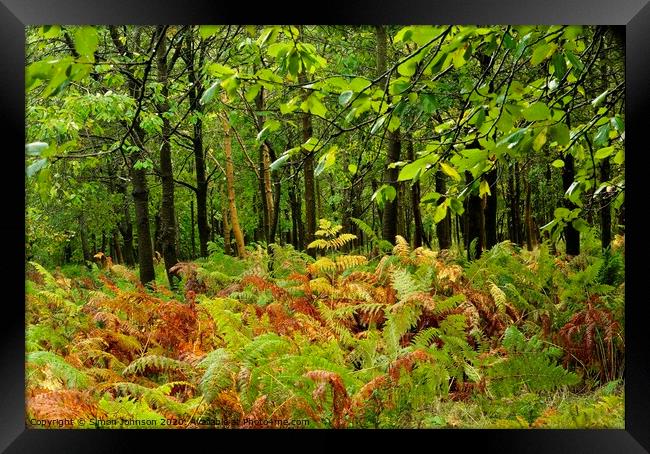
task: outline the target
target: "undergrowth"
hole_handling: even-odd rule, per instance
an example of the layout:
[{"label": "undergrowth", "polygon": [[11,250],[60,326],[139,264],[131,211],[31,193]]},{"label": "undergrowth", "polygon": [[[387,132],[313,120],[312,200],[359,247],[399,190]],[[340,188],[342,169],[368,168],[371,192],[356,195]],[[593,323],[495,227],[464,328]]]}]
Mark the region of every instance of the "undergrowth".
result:
[{"label": "undergrowth", "polygon": [[153,427],[253,427],[261,421],[288,428],[277,421],[300,420],[308,428],[385,427],[495,427],[506,428],[569,427],[623,427],[624,331],[624,261],[620,252],[609,251],[567,259],[552,255],[545,245],[529,253],[503,242],[470,263],[450,250],[441,253],[424,248],[413,249],[399,236],[391,254],[376,258],[337,251],[354,237],[340,232],[336,225],[321,223],[320,238],[311,245],[326,253],[315,259],[288,246],[255,247],[243,261],[223,254],[218,249],[208,258],[176,265],[184,283],[173,293],[161,281],[145,290],[134,271],[117,264],[106,270],[74,268],[50,271],[31,261],[26,270],[26,324],[27,420],[67,418],[66,427],[81,427],[79,420],[91,421],[82,427],[134,427],[133,420],[157,421]]}]

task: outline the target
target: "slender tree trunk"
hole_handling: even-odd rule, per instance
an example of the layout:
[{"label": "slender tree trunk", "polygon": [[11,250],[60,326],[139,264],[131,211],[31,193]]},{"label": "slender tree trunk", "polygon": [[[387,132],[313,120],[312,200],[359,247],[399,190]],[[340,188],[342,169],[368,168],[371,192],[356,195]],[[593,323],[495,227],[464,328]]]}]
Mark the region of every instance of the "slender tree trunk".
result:
[{"label": "slender tree trunk", "polygon": [[[452,243],[451,228],[452,212],[448,210],[446,217],[436,224],[436,234],[438,238],[439,247],[441,250],[451,248]],[[442,171],[436,171],[435,182],[436,192],[443,195],[446,194],[446,185],[445,176]],[[460,244],[459,230],[457,228],[457,240]]]},{"label": "slender tree trunk", "polygon": [[[226,178],[230,216],[230,220],[237,247],[237,253],[240,258],[244,258],[246,254],[244,238],[239,222],[235,198],[234,177],[234,171],[232,155],[230,125],[226,114],[222,112],[220,115],[222,120],[222,124],[224,133],[224,149],[226,160]],[[227,100],[224,93],[224,102],[228,101]]]},{"label": "slender tree trunk", "polygon": [[175,288],[177,277],[169,271],[178,262],[177,253],[177,236],[174,191],[175,185],[173,175],[170,138],[171,134],[171,126],[168,118],[165,114],[169,109],[167,101],[168,95],[168,66],[166,57],[167,51],[167,43],[164,26],[158,26],[158,34],[161,40],[157,50],[156,58],[158,73],[158,82],[162,85],[161,94],[164,99],[157,107],[162,120],[161,134],[162,138],[162,145],[160,149],[160,160],[162,195],[161,200],[161,234],[162,252],[168,280],[171,288]]},{"label": "slender tree trunk", "polygon": [[[398,168],[389,168],[389,164],[399,161],[401,152],[401,144],[399,130],[388,133],[389,141],[389,146],[384,175],[384,183],[393,186],[396,196],[394,200],[385,202],[382,212],[382,238],[394,244],[397,233],[398,215],[398,208],[399,198],[397,194],[399,189],[397,184]],[[387,70],[387,35],[385,26],[380,25],[375,28],[376,33],[377,55],[376,53],[377,74],[381,75]],[[385,77],[381,84],[385,84]]]},{"label": "slender tree trunk", "polygon": [[[203,145],[203,123],[200,115],[195,121],[193,128],[194,133],[192,138],[196,178],[196,184],[197,224],[199,236],[199,249],[201,257],[207,257],[208,253],[207,246],[210,236],[211,229],[208,222],[207,213],[207,206],[208,184],[206,174],[205,153]],[[201,67],[203,63],[204,48],[200,48],[198,63],[195,63],[196,59],[196,53],[193,48],[193,34],[192,27],[189,27],[188,32],[190,34],[187,40],[187,50],[189,55],[186,61],[188,68],[188,75],[189,81],[192,85],[189,91],[189,98],[191,109],[198,114],[201,114],[203,110],[201,105],[198,101],[203,91],[203,85],[200,77],[197,76],[197,68]]]},{"label": "slender tree trunk", "polygon": [[[564,230],[566,246],[566,254],[572,256],[576,256],[580,254],[580,233],[570,223],[566,225]],[[564,192],[566,192],[574,181],[575,174],[574,159],[573,155],[567,153],[564,158],[564,164],[562,176]],[[564,200],[565,207],[571,210],[575,208],[575,205],[567,199]]]},{"label": "slender tree trunk", "polygon": [[[420,185],[419,181],[411,184],[411,197],[414,225],[413,244],[415,248],[422,246],[424,233],[420,208]],[[408,159],[411,161],[415,161],[413,142],[409,139],[407,146]]]},{"label": "slender tree trunk", "polygon": [[510,235],[510,240],[516,244],[521,244],[520,242],[519,231],[518,202],[517,194],[515,190],[515,182],[517,167],[515,166],[509,174],[508,179],[509,207],[509,217],[510,221],[509,225]]},{"label": "slender tree trunk", "polygon": [[531,189],[530,184],[527,180],[526,185],[526,195],[525,216],[526,238],[527,251],[532,251],[535,243],[533,226],[532,222],[531,207]]},{"label": "slender tree trunk", "polygon": [[192,258],[196,257],[195,238],[195,221],[194,216],[194,203],[193,199],[190,199],[190,203],[191,225],[191,231],[190,229],[191,237],[191,244]]},{"label": "slender tree trunk", "polygon": [[224,251],[226,255],[232,255],[231,246],[231,228],[229,220],[229,207],[222,207],[223,226],[224,246]]},{"label": "slender tree trunk", "polygon": [[82,253],[85,266],[89,267],[90,263],[92,262],[92,258],[88,243],[87,236],[84,214],[80,214],[78,219],[79,223],[79,233],[82,249]]},{"label": "slender tree trunk", "polygon": [[299,192],[299,177],[297,173],[297,165],[291,165],[294,176],[293,184],[289,184],[288,188],[292,222],[292,243],[295,249],[302,249],[304,244],[304,225],[302,221],[301,206],[301,202]]},{"label": "slender tree trunk", "polygon": [[[303,249],[315,239],[314,235],[316,230],[316,200],[314,170],[314,157],[313,152],[303,149],[304,193],[306,222],[305,223],[305,231]],[[302,114],[302,135],[303,143],[307,142],[311,137],[313,133],[312,120],[310,114],[306,112]],[[307,79],[305,73],[300,73],[300,84],[306,83]],[[314,249],[307,249],[308,254],[315,258],[316,255]],[[304,98],[308,96],[308,92],[304,92]]]},{"label": "slender tree trunk", "polygon": [[122,249],[124,261],[125,264],[131,267],[135,265],[135,256],[133,246],[133,232],[130,209],[129,198],[127,194],[127,188],[125,184],[121,184],[119,187],[120,191],[123,195],[123,218],[118,227],[123,239],[123,245]]},{"label": "slender tree trunk", "polygon": [[489,249],[498,243],[497,234],[497,196],[498,192],[497,177],[497,167],[488,172],[486,176],[486,180],[490,187],[491,194],[487,196],[485,215],[485,225],[486,249]]},{"label": "slender tree trunk", "polygon": [[114,229],[112,235],[112,239],[115,259],[116,263],[120,264],[124,263],[124,259],[122,251],[120,246],[117,229]]},{"label": "slender tree trunk", "polygon": [[[600,209],[601,221],[601,244],[603,249],[609,248],[611,241],[611,234],[612,230],[611,222],[610,197],[607,197],[608,193],[604,190],[601,194],[601,205]],[[601,182],[609,181],[611,171],[609,158],[605,158],[602,162],[600,168],[600,178]]]}]

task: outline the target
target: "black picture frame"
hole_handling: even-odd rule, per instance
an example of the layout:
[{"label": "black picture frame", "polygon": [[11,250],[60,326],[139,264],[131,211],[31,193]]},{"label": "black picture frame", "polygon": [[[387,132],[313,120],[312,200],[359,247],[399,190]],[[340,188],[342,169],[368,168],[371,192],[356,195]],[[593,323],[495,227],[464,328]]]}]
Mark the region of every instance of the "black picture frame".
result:
[{"label": "black picture frame", "polygon": [[[445,430],[409,432],[408,439],[393,431],[372,432],[371,438],[381,442],[386,435],[410,450],[419,448],[412,445],[414,439],[425,447],[442,449],[442,443],[466,450],[528,452],[610,453],[650,453],[650,351],[643,284],[644,234],[643,227],[644,172],[648,151],[643,132],[650,103],[650,0],[458,0],[449,3],[421,0],[381,4],[368,1],[332,1],[291,6],[271,2],[265,5],[208,2],[204,0],[191,2],[144,0],[56,0],[0,0],[0,102],[3,124],[8,132],[3,135],[2,159],[9,159],[3,172],[4,200],[13,202],[12,208],[2,209],[6,217],[0,224],[0,243],[13,248],[0,248],[4,272],[0,289],[11,288],[15,294],[0,290],[2,309],[0,320],[0,450],[8,452],[110,452],[135,449],[130,443],[141,439],[152,451],[154,444],[168,444],[172,432],[179,433],[190,450],[197,439],[209,436],[210,449],[226,449],[224,437],[238,436],[242,447],[255,441],[238,431],[206,431],[144,431],[38,430],[25,428],[24,323],[24,244],[17,240],[24,237],[24,201],[19,194],[24,187],[23,156],[25,116],[24,97],[25,26],[40,24],[221,24],[230,23],[253,24],[474,24],[586,24],[619,25],[626,42],[626,123],[627,154],[626,161],[627,199],[626,242],[632,246],[626,249],[626,327],[625,430]],[[317,445],[323,448],[341,446],[328,431],[291,431],[291,442],[276,447],[309,449],[293,438],[299,436],[328,435]],[[348,449],[366,448],[367,444],[355,438],[346,442]],[[11,184],[7,179],[12,175],[18,178]]]}]

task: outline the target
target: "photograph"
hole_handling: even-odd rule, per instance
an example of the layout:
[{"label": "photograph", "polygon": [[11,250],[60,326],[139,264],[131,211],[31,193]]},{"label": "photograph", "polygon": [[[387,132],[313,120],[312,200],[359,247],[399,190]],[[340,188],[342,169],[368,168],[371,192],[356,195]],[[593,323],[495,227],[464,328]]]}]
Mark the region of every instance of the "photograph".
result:
[{"label": "photograph", "polygon": [[39,429],[626,429],[626,27],[610,25],[483,25],[461,24],[339,25],[97,25],[77,23],[24,25],[24,70],[25,184],[25,365],[25,428]]}]

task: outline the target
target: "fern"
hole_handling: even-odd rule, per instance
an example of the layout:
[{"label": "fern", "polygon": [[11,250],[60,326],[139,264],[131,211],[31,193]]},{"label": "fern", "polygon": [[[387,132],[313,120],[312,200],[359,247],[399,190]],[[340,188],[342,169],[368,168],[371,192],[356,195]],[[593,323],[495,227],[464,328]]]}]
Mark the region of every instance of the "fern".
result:
[{"label": "fern", "polygon": [[[61,382],[69,389],[85,389],[91,384],[91,380],[86,373],[77,369],[70,364],[62,357],[53,352],[43,351],[36,351],[27,354],[26,359],[28,369],[35,366],[42,370],[49,371],[53,379]],[[31,380],[37,379],[32,371]],[[46,378],[42,378],[41,381],[46,380]]]},{"label": "fern", "polygon": [[219,392],[230,387],[234,384],[233,378],[238,368],[231,360],[230,354],[224,349],[218,349],[209,353],[197,366],[198,369],[206,369],[199,382],[199,389],[206,403],[212,402]]},{"label": "fern", "polygon": [[523,335],[515,326],[511,326],[504,333],[503,346],[508,353],[506,358],[497,360],[487,369],[486,376],[488,377],[490,390],[497,396],[507,396],[526,390],[530,392],[543,391],[551,391],[563,386],[574,385],[579,381],[577,375],[566,370],[554,362],[561,353],[559,349],[553,348],[545,349],[541,341],[535,336],[528,340]]},{"label": "fern", "polygon": [[148,355],[137,359],[127,366],[123,371],[123,375],[145,374],[152,371],[158,373],[162,371],[171,372],[177,371],[182,372],[186,372],[189,367],[186,363],[159,355]]},{"label": "fern", "polygon": [[339,250],[340,249],[351,241],[357,238],[355,234],[346,233],[338,234],[342,227],[341,225],[334,225],[329,220],[321,219],[319,223],[320,229],[314,233],[315,235],[320,237],[310,243],[307,247],[309,249]]}]

